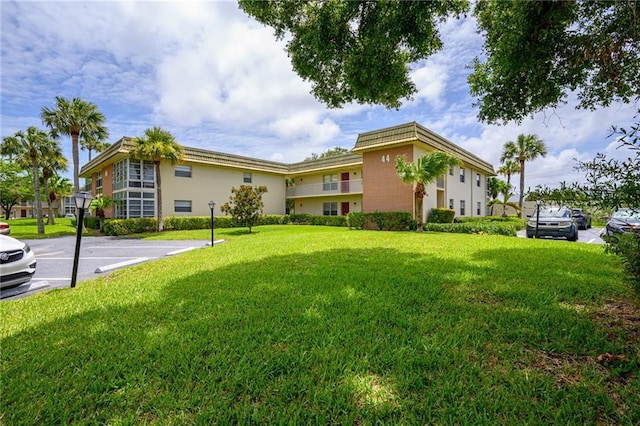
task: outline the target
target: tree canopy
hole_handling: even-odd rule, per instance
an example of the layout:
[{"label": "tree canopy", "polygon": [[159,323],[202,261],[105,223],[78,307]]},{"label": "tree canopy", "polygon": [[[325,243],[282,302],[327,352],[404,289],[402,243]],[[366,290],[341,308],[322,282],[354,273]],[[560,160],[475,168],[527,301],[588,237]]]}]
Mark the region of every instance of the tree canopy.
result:
[{"label": "tree canopy", "polygon": [[[471,94],[477,98],[480,120],[492,123],[519,121],[530,114],[565,103],[569,92],[575,91],[579,98],[579,107],[594,109],[616,101],[629,102],[640,97],[640,1],[602,1],[582,0],[546,2],[526,1],[478,0],[474,9],[479,31],[485,38],[483,52],[478,52],[469,81]],[[384,105],[389,108],[398,108],[404,98],[410,99],[417,89],[410,77],[411,66],[437,52],[443,46],[437,26],[450,17],[460,18],[471,8],[466,0],[438,1],[385,1],[371,2],[337,1],[292,2],[282,1],[240,0],[240,7],[260,22],[273,28],[278,39],[289,37],[286,48],[296,74],[312,83],[312,94],[330,107],[339,107],[348,102]]]},{"label": "tree canopy", "polygon": [[335,156],[350,152],[348,149],[341,147],[334,147],[336,148],[329,149],[321,154],[313,153],[308,157],[307,157],[302,161],[308,161]]}]

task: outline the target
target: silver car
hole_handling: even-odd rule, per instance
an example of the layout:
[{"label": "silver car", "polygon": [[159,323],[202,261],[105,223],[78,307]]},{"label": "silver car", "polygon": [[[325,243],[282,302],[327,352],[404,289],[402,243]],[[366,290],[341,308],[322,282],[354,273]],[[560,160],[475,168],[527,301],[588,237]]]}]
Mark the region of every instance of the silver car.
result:
[{"label": "silver car", "polygon": [[14,287],[29,282],[36,270],[36,256],[28,245],[13,238],[0,234],[0,289],[4,289]]},{"label": "silver car", "polygon": [[528,220],[526,228],[526,234],[528,238],[539,237],[563,237],[570,241],[578,241],[578,226],[575,220],[572,216],[572,211],[564,207],[551,207],[547,208],[541,207],[539,214],[536,210]]}]

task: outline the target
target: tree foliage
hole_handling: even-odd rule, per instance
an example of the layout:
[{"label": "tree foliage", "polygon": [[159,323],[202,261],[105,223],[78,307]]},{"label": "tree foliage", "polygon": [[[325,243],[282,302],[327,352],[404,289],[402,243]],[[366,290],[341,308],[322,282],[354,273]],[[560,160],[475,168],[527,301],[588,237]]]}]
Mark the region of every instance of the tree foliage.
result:
[{"label": "tree foliage", "polygon": [[516,202],[509,201],[513,195],[513,187],[510,183],[500,180],[496,180],[495,184],[498,194],[502,195],[502,199],[498,198],[497,196],[491,199],[487,204],[488,206],[492,208],[492,213],[495,205],[502,205],[502,216],[507,218],[506,207],[508,206],[512,207],[516,211],[517,215],[521,210],[520,206]]},{"label": "tree foliage", "polygon": [[414,186],[414,217],[417,222],[418,230],[422,231],[423,215],[423,199],[427,195],[425,185],[435,181],[438,177],[442,176],[451,167],[461,164],[460,160],[447,153],[439,151],[435,151],[418,158],[414,163],[408,162],[401,156],[396,157],[395,169],[397,174],[401,181]]},{"label": "tree foliage", "polygon": [[33,179],[28,170],[21,166],[15,161],[4,160],[0,158],[0,206],[4,212],[4,219],[8,220],[11,214],[12,208],[17,205],[22,201],[34,200],[33,183]]},{"label": "tree foliage", "polygon": [[548,186],[537,185],[534,190],[529,190],[525,200],[530,201],[540,200],[545,205],[555,205],[559,207],[565,206],[572,207],[580,207],[585,208],[591,205],[589,198],[581,185],[575,182],[569,184],[563,180],[557,188],[552,188]]},{"label": "tree foliage", "polygon": [[307,161],[319,159],[326,158],[339,155],[350,152],[348,149],[341,147],[334,147],[336,148],[329,149],[321,154],[313,153],[308,157],[307,157],[302,161]]},{"label": "tree foliage", "polygon": [[56,104],[52,107],[42,107],[41,116],[43,124],[51,129],[52,135],[55,137],[62,135],[70,136],[72,141],[72,151],[74,192],[80,192],[79,177],[79,140],[102,140],[108,138],[108,131],[104,124],[106,120],[105,116],[99,111],[97,105],[79,98],[74,98],[70,100],[62,97],[56,97]]},{"label": "tree foliage", "polygon": [[[616,136],[620,139],[618,149],[622,148],[628,150],[629,156],[625,159],[610,158],[599,152],[593,160],[579,162],[576,169],[585,172],[586,182],[583,188],[593,204],[602,209],[610,211],[621,207],[640,208],[640,120],[628,128],[612,127],[612,136]],[[635,119],[640,119],[640,110]]]},{"label": "tree foliage", "polygon": [[99,229],[102,233],[104,224],[105,214],[105,210],[113,205],[113,200],[109,197],[102,194],[98,194],[91,202],[90,207],[91,209],[95,210],[96,217],[98,217],[99,221]]},{"label": "tree foliage", "polygon": [[640,95],[640,1],[520,1],[480,0],[477,4],[474,13],[478,20],[479,29],[485,36],[484,49],[485,61],[475,58],[474,71],[469,78],[471,93],[479,98],[479,118],[490,123],[514,120],[518,121],[530,114],[565,103],[569,91],[577,90],[580,107],[594,109],[598,106],[606,106],[615,101],[629,102]]},{"label": "tree foliage", "polygon": [[[474,9],[479,31],[484,37],[483,53],[475,59],[469,81],[471,94],[478,98],[479,119],[492,123],[519,120],[538,111],[565,103],[569,92],[577,91],[580,107],[593,109],[617,101],[629,102],[640,95],[640,2],[633,0],[607,1],[580,0],[558,1],[523,1],[479,0]],[[240,8],[260,22],[274,28],[276,37],[288,40],[286,48],[295,71],[302,79],[312,82],[312,95],[333,108],[349,102],[384,105],[389,108],[398,108],[404,98],[411,98],[417,88],[409,77],[410,67],[434,54],[442,47],[438,27],[447,17],[461,18],[470,8],[467,0],[435,1],[339,1],[323,0],[311,2],[240,0]]]},{"label": "tree foliage", "polygon": [[468,2],[463,0],[405,1],[326,1],[304,2],[249,0],[239,0],[240,8],[260,22],[274,28],[276,37],[281,39],[290,34],[286,49],[291,59],[294,70],[300,77],[311,82],[313,96],[332,107],[339,107],[346,103],[381,104],[391,108],[400,107],[402,98],[408,98],[416,91],[416,87],[409,77],[409,64],[430,56],[442,48],[437,24],[450,16],[458,16],[468,10]]},{"label": "tree foliage", "polygon": [[229,201],[222,205],[221,210],[223,213],[228,214],[240,225],[248,227],[250,234],[253,228],[259,221],[263,213],[264,204],[261,196],[268,191],[266,186],[260,186],[242,185],[238,188],[232,187]]}]

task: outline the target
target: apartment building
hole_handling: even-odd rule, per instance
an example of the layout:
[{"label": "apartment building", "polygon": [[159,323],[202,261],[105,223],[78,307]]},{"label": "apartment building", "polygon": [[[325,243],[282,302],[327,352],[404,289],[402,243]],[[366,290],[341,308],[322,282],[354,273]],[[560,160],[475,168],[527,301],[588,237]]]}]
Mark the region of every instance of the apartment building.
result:
[{"label": "apartment building", "polygon": [[[185,215],[204,216],[209,214],[208,200],[213,200],[219,206],[228,201],[231,194],[231,188],[245,184],[266,186],[268,191],[263,197],[265,214],[305,213],[321,215],[345,215],[352,211],[413,211],[413,187],[401,182],[395,173],[395,158],[400,155],[410,162],[427,153],[438,150],[450,153],[461,160],[462,166],[456,167],[427,187],[427,196],[424,201],[423,220],[432,207],[447,207],[456,210],[457,216],[486,216],[487,178],[495,174],[492,165],[418,124],[413,122],[360,134],[351,152],[337,156],[288,164],[193,148],[184,146],[184,160],[178,164],[163,163],[160,168],[164,217]],[[114,199],[114,206],[106,212],[108,218],[155,217],[157,209],[157,197],[155,185],[155,169],[152,162],[132,159],[130,155],[134,144],[131,138],[123,137],[81,168],[80,176],[92,182],[91,192],[95,195],[101,193]]]}]

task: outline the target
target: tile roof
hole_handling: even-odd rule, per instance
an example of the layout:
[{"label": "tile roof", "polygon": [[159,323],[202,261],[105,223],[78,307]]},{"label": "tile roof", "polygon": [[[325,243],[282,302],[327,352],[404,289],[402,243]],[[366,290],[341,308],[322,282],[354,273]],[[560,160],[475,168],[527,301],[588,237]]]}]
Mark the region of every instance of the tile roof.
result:
[{"label": "tile roof", "polygon": [[492,165],[460,147],[448,140],[424,127],[415,122],[412,122],[396,126],[359,134],[355,145],[352,152],[361,152],[373,149],[377,149],[393,145],[408,143],[420,142],[441,151],[449,153],[455,156],[468,165],[485,172],[494,175],[495,173]]}]

